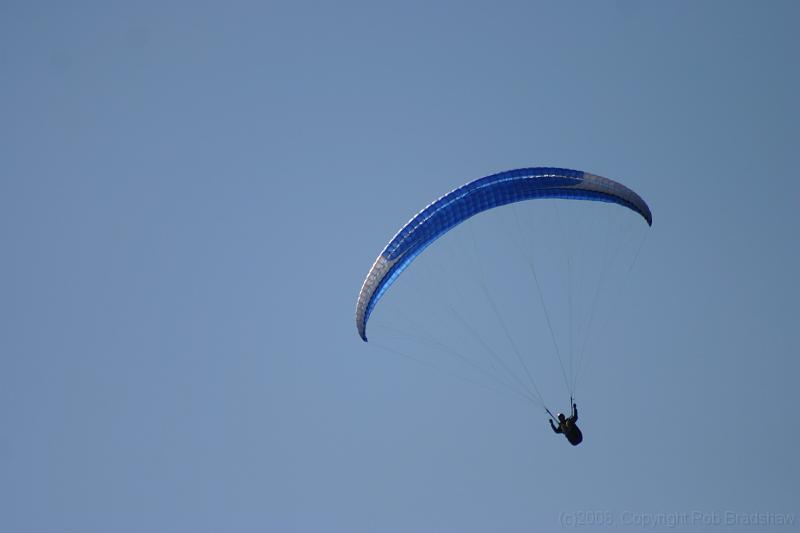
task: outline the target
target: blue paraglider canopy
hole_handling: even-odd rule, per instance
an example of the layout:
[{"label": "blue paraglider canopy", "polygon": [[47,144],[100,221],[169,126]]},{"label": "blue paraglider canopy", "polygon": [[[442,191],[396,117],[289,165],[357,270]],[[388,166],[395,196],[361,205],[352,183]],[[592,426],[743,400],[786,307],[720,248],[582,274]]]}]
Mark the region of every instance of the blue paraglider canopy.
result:
[{"label": "blue paraglider canopy", "polygon": [[378,301],[402,272],[428,246],[445,233],[476,214],[496,207],[532,199],[565,199],[598,201],[618,204],[632,210],[642,216],[648,224],[652,226],[652,215],[648,206],[638,194],[618,182],[582,171],[557,168],[538,167],[512,170],[488,176],[468,183],[439,198],[417,214],[394,236],[377,258],[368,273],[360,291],[356,309],[356,324],[359,335],[367,342],[366,329],[367,322]]}]

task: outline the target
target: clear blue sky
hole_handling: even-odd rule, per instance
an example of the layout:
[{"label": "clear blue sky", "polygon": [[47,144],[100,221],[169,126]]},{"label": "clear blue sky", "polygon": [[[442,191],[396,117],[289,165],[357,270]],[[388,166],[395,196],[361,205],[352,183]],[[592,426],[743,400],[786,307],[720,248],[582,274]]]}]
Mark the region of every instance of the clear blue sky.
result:
[{"label": "clear blue sky", "polygon": [[[800,513],[798,286],[798,139],[800,79],[797,66],[799,10],[797,2],[26,2],[4,1],[0,7],[0,528],[9,532],[425,532],[555,531],[561,517],[592,510],[612,513],[617,527],[626,513]],[[578,168],[620,179],[647,198],[656,218],[618,311],[614,339],[604,338],[581,385],[585,444],[575,450],[550,434],[541,413],[513,399],[454,380],[359,341],[354,324],[355,301],[363,276],[384,243],[419,207],[456,185],[494,171],[537,164]],[[681,531],[717,529],[688,524]]]}]

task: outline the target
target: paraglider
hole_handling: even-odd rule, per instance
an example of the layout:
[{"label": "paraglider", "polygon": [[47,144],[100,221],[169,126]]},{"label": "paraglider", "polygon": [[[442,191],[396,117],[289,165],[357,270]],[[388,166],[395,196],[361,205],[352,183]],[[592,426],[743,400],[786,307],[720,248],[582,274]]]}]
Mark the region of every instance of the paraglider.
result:
[{"label": "paraglider", "polygon": [[525,200],[554,198],[599,201],[619,204],[640,214],[648,224],[652,226],[652,215],[650,209],[638,194],[621,184],[606,178],[576,170],[541,167],[512,170],[488,176],[471,182],[450,192],[429,205],[410,220],[387,245],[375,261],[364,281],[358,297],[356,309],[356,327],[363,341],[367,341],[366,326],[370,316],[379,300],[397,278],[424,249],[449,230],[473,216],[489,209]]},{"label": "paraglider", "polygon": [[[377,257],[369,270],[358,295],[356,310],[356,328],[361,340],[367,341],[366,327],[371,315],[382,297],[400,275],[425,249],[450,230],[479,213],[502,206],[535,199],[562,199],[613,203],[629,209],[643,218],[648,226],[652,225],[652,213],[645,201],[634,191],[616,181],[582,171],[547,167],[536,167],[505,171],[475,180],[453,190],[428,205],[399,230]],[[582,435],[577,426],[577,408],[571,398],[572,414],[569,418],[559,414],[557,427],[538,390],[534,393],[551,418],[550,423],[554,432],[563,434],[573,446],[582,442]]]},{"label": "paraglider", "polygon": [[555,425],[552,417],[549,421],[552,429],[556,434],[564,434],[569,443],[576,446],[582,442],[583,438],[582,433],[576,423],[578,418],[577,408],[575,403],[572,404],[572,415],[567,419],[564,414],[558,413],[557,418],[558,422],[558,426]]}]

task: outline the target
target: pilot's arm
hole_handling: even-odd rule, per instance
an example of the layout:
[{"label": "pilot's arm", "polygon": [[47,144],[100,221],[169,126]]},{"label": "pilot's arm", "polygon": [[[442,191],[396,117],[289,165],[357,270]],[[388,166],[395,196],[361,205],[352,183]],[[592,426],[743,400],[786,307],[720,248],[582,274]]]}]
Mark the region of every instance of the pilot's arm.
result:
[{"label": "pilot's arm", "polygon": [[578,416],[576,404],[574,403],[573,402],[572,409],[572,417],[573,421],[577,421],[578,420]]},{"label": "pilot's arm", "polygon": [[556,427],[552,419],[549,420],[552,429],[553,429],[554,432],[558,434],[562,433],[562,431],[560,427]]}]

